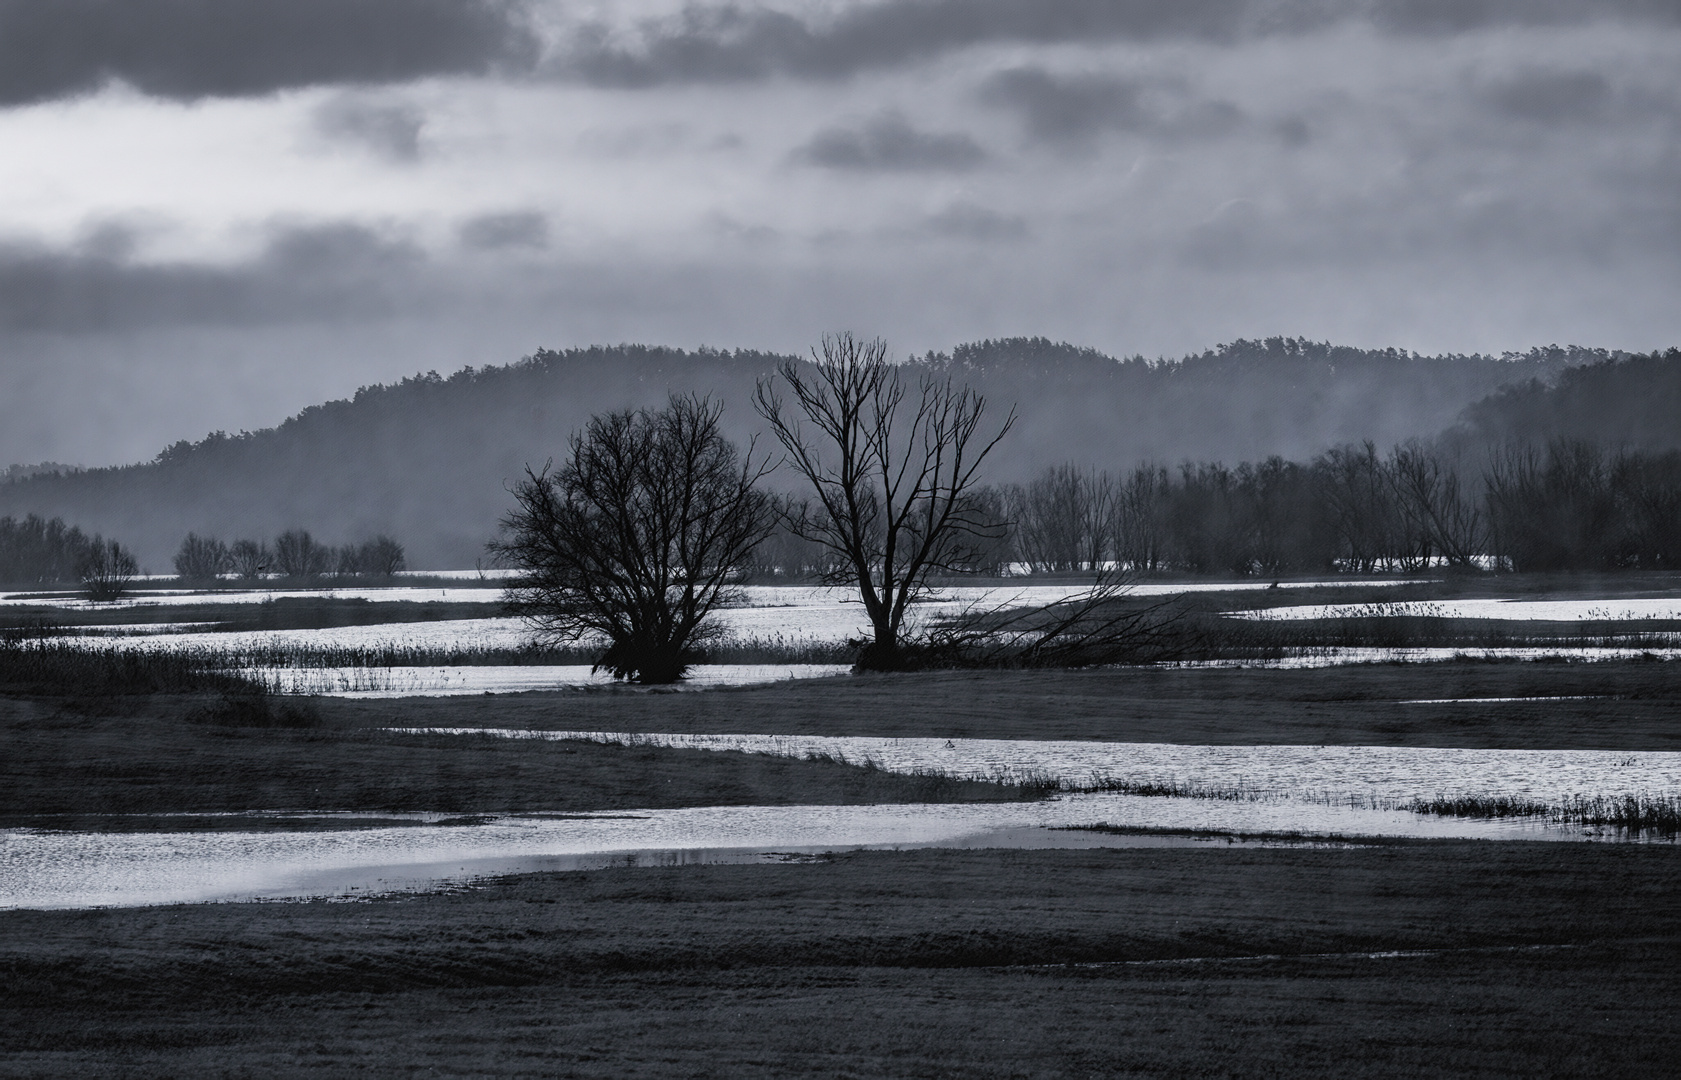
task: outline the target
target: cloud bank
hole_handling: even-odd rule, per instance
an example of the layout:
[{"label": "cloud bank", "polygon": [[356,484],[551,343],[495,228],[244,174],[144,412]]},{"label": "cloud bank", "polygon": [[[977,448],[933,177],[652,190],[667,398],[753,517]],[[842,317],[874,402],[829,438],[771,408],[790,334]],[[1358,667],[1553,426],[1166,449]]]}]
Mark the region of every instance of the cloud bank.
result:
[{"label": "cloud bank", "polygon": [[0,0],[0,105],[24,104],[88,93],[111,81],[122,81],[149,95],[178,100],[254,95],[318,84],[389,83],[429,76],[474,74],[528,68],[538,55],[538,41],[527,24],[523,7],[508,0]]}]

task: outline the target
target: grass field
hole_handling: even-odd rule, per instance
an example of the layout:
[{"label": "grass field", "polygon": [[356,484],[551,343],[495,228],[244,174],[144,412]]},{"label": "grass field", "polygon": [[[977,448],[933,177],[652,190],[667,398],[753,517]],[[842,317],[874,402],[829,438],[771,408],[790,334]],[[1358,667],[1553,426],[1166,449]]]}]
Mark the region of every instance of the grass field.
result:
[{"label": "grass field", "polygon": [[776,1076],[1668,1076],[1681,1050],[1672,1010],[1681,997],[1681,861],[1672,847],[1569,845],[1431,842],[1323,850],[1185,850],[859,853],[806,864],[532,875],[447,894],[348,904],[225,905],[64,913],[6,912],[0,951],[0,1076],[282,1075],[287,1074],[772,1077]]}]

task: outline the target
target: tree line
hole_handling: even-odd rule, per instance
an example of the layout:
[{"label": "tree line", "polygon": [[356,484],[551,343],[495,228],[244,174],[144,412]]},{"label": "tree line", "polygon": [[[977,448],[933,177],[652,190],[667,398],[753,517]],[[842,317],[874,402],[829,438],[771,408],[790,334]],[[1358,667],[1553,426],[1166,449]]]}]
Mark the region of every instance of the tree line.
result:
[{"label": "tree line", "polygon": [[83,584],[93,599],[113,599],[138,572],[134,557],[121,545],[98,534],[88,535],[78,527],[68,525],[60,518],[47,519],[30,514],[21,520],[11,517],[0,518],[0,582],[17,585]]},{"label": "tree line", "polygon": [[[1142,464],[1122,473],[1064,464],[1045,469],[1027,483],[978,487],[966,495],[974,516],[987,524],[971,536],[969,572],[1063,574],[1117,568],[1135,572],[1254,576],[1341,572],[1416,572],[1435,567],[1533,572],[1681,568],[1681,452],[1615,451],[1595,442],[1560,439],[1543,447],[1509,444],[1469,467],[1449,451],[1414,440],[1381,454],[1372,442],[1337,447],[1303,463],[1276,457],[1232,466],[1215,462]],[[834,572],[832,548],[803,537],[785,521],[748,557],[748,571],[762,578],[822,578]]]},{"label": "tree line", "polygon": [[294,529],[282,533],[272,543],[242,538],[230,544],[216,538],[188,534],[173,560],[178,577],[188,581],[213,581],[229,573],[247,581],[273,575],[296,579],[326,576],[349,577],[390,577],[406,568],[406,555],[402,544],[383,534],[362,542],[336,546],[319,543],[306,530]]}]

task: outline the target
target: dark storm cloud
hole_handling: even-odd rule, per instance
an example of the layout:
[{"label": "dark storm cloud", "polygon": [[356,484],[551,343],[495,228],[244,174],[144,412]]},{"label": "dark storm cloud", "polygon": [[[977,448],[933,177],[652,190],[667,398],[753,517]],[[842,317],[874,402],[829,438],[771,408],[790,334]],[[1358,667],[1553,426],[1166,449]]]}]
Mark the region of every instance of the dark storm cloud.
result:
[{"label": "dark storm cloud", "polygon": [[1681,0],[1235,0],[886,0],[850,8],[826,21],[744,5],[692,6],[672,18],[645,21],[636,28],[637,44],[627,47],[605,24],[588,24],[561,47],[553,65],[560,74],[602,86],[640,87],[671,83],[744,81],[776,76],[825,79],[921,62],[954,50],[992,43],[1031,44],[1182,41],[1233,44],[1263,36],[1305,32],[1343,23],[1365,22],[1386,31],[1410,35],[1451,34],[1507,26],[1564,25],[1611,19],[1681,25]]},{"label": "dark storm cloud", "polygon": [[539,45],[525,22],[524,5],[508,0],[0,0],[0,104],[15,105],[72,96],[118,79],[154,96],[187,100],[216,96],[246,96],[317,84],[393,82],[434,75],[475,74],[502,68],[525,68],[535,61]]},{"label": "dark storm cloud", "polygon": [[421,259],[416,250],[352,224],[294,228],[278,231],[257,259],[227,267],[198,264],[134,264],[94,246],[63,253],[17,244],[0,247],[0,329],[18,331],[90,332],[173,325],[238,325],[376,317],[401,307],[396,297],[413,295]]},{"label": "dark storm cloud", "polygon": [[985,151],[966,134],[925,132],[913,128],[903,116],[890,111],[855,129],[833,128],[821,132],[794,154],[797,160],[828,168],[875,171],[964,171],[978,166],[985,158]]},{"label": "dark storm cloud", "polygon": [[411,104],[370,102],[351,97],[326,102],[314,115],[317,131],[330,138],[363,146],[377,155],[392,161],[413,162],[420,159],[419,137],[425,121],[423,113]]},{"label": "dark storm cloud", "polygon": [[786,13],[732,5],[710,9],[692,7],[672,19],[647,22],[640,28],[641,48],[627,49],[611,43],[604,27],[580,33],[560,62],[562,69],[594,84],[643,87],[668,82],[721,82],[757,79],[775,74],[827,78],[920,61],[949,50],[992,42],[1052,43],[1074,41],[1190,39],[1231,40],[1241,36],[1252,22],[1255,5],[1241,0],[892,0],[850,9],[827,23],[811,22]]},{"label": "dark storm cloud", "polygon": [[512,248],[542,248],[547,246],[549,226],[546,216],[538,211],[513,211],[477,216],[461,223],[457,235],[463,246],[476,250],[487,251]]},{"label": "dark storm cloud", "polygon": [[1213,136],[1230,131],[1242,122],[1242,113],[1228,102],[1191,100],[1180,87],[1097,74],[1056,74],[1033,66],[1004,71],[986,80],[979,91],[982,102],[1019,114],[1029,136],[1042,142],[1081,144],[1106,131],[1144,133],[1159,136]]},{"label": "dark storm cloud", "polygon": [[1453,34],[1499,27],[1570,25],[1602,20],[1621,20],[1673,25],[1681,24],[1681,0],[1377,0],[1372,4],[1371,18],[1379,27],[1414,34]]},{"label": "dark storm cloud", "polygon": [[1486,101],[1498,112],[1508,117],[1545,123],[1558,123],[1593,119],[1603,114],[1611,96],[1610,84],[1601,74],[1584,71],[1531,70],[1490,86],[1485,92]]}]

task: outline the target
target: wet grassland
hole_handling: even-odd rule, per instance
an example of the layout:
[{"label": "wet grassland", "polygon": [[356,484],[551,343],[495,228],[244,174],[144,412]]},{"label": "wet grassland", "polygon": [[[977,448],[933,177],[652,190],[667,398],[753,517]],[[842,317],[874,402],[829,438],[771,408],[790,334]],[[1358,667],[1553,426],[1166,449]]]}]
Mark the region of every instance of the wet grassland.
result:
[{"label": "wet grassland", "polygon": [[[0,911],[0,1075],[458,1074],[616,1076],[1170,1076],[1667,1075],[1680,1055],[1681,849],[1673,844],[1358,840],[1345,846],[1236,847],[1214,838],[1186,849],[860,851],[760,865],[617,869],[498,878],[437,892],[341,903],[211,904],[77,911]],[[681,693],[608,687],[462,698],[286,699],[182,675],[147,685],[13,685],[0,695],[0,826],[84,829],[207,827],[179,812],[421,810],[460,815],[704,806],[1033,800],[1045,790],[813,760],[647,746],[391,733],[397,727],[1083,740],[1211,745],[1312,745],[1681,751],[1681,681],[1675,661],[1452,661],[1307,669],[1190,667],[947,671],[848,677]],[[1268,604],[1324,602],[1282,587]]]},{"label": "wet grassland", "polygon": [[354,903],[239,904],[0,914],[0,1076],[290,1075],[775,1076],[1669,1076],[1681,1047],[1672,1009],[1681,997],[1681,864],[1669,846],[1394,841],[1339,849],[857,852],[784,865],[622,869],[503,878],[455,891]]}]

